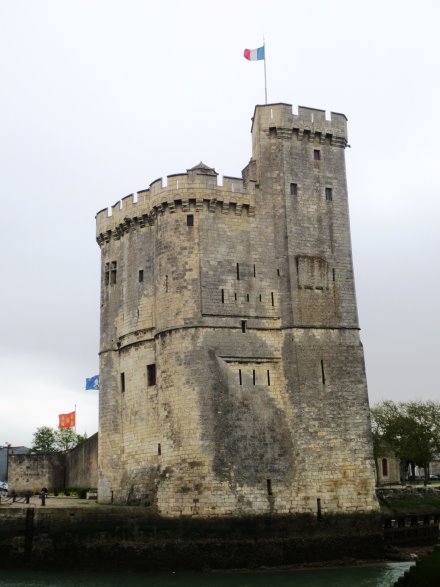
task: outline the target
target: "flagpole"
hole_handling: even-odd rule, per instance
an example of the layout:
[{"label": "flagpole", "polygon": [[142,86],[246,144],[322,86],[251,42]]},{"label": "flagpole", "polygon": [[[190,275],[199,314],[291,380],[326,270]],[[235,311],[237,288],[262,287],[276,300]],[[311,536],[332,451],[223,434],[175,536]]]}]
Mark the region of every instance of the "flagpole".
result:
[{"label": "flagpole", "polygon": [[265,103],[267,106],[267,86],[266,67],[266,60],[265,41],[263,36],[263,41],[264,59],[264,71],[265,89]]}]

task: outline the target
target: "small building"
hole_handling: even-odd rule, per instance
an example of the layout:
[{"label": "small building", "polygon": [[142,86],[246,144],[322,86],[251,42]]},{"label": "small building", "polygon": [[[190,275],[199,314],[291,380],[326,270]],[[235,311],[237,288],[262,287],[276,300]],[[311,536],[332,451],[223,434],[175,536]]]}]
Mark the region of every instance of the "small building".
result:
[{"label": "small building", "polygon": [[28,454],[30,451],[30,449],[24,446],[14,446],[8,445],[0,447],[0,482],[8,482],[8,468],[9,464],[8,461],[9,457],[13,455],[17,455]]},{"label": "small building", "polygon": [[392,451],[388,449],[383,455],[376,459],[377,481],[377,485],[381,486],[393,484],[398,484],[401,482],[400,461]]}]

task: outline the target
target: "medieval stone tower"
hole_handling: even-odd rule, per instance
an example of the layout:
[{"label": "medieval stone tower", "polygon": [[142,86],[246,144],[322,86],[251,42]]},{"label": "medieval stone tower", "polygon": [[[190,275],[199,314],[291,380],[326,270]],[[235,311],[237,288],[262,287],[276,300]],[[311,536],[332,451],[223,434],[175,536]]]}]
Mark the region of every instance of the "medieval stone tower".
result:
[{"label": "medieval stone tower", "polygon": [[359,331],[352,266],[344,151],[347,144],[346,116],[334,113],[327,119],[324,111],[300,107],[296,116],[288,103],[256,106],[252,126],[252,158],[240,178],[224,177],[220,186],[215,170],[201,163],[184,174],[168,176],[166,186],[159,178],[146,190],[130,196],[97,214],[97,238],[102,254],[100,368],[99,501],[103,502],[155,504],[161,514],[214,516],[234,514],[373,511],[376,507],[365,369]]}]

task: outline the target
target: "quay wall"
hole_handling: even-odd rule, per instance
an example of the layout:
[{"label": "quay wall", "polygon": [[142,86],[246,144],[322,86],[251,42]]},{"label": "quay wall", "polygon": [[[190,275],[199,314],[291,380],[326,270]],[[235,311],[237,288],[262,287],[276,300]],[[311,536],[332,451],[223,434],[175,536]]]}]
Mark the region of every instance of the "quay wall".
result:
[{"label": "quay wall", "polygon": [[376,514],[330,516],[321,520],[309,515],[289,516],[264,516],[217,518],[165,518],[150,514],[146,509],[136,507],[98,506],[91,508],[72,508],[68,509],[32,508],[0,509],[0,568],[115,570],[146,571],[195,570],[270,567],[285,565],[350,560],[376,560],[385,557],[381,518]]}]

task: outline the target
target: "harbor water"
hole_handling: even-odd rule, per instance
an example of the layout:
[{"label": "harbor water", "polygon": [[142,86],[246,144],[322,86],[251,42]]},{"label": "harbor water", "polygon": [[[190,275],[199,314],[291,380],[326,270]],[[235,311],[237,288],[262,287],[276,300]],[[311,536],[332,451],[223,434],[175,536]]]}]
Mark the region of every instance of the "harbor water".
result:
[{"label": "harbor water", "polygon": [[12,571],[6,570],[0,571],[0,587],[392,587],[397,580],[413,563],[409,562],[399,562],[364,566],[317,569],[219,572],[193,573],[184,572],[152,573],[92,573]]}]

